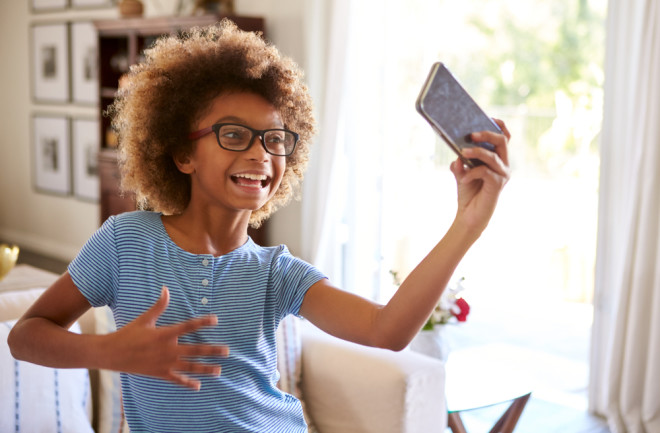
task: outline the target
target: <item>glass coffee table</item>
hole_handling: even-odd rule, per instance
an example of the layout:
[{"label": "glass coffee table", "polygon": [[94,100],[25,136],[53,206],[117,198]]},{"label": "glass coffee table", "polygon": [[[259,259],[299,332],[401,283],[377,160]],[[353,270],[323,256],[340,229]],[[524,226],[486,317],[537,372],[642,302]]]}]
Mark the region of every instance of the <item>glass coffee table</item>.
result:
[{"label": "glass coffee table", "polygon": [[479,409],[507,402],[512,402],[508,408],[490,431],[500,433],[512,433],[531,395],[532,389],[532,381],[527,378],[524,371],[516,365],[516,350],[514,346],[498,345],[485,345],[451,351],[446,366],[446,390],[448,417],[448,423],[452,433],[468,433],[461,418],[461,412]]}]

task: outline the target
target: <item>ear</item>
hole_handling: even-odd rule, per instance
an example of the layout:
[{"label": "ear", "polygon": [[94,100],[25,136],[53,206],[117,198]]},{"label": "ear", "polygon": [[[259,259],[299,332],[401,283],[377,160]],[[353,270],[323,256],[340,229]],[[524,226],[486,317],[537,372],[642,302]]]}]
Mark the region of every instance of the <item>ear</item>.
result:
[{"label": "ear", "polygon": [[173,160],[179,171],[185,174],[191,174],[195,171],[193,163],[189,155],[182,152],[180,152],[173,156]]}]

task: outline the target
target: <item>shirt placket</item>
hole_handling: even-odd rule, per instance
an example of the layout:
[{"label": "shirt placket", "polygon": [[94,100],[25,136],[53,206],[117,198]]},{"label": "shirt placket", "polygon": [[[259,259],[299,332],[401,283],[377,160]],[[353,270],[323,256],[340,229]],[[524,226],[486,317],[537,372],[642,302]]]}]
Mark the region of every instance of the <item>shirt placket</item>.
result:
[{"label": "shirt placket", "polygon": [[199,284],[199,288],[198,311],[202,314],[210,314],[212,296],[213,276],[212,270],[213,268],[211,260],[205,257],[201,261],[201,268]]}]

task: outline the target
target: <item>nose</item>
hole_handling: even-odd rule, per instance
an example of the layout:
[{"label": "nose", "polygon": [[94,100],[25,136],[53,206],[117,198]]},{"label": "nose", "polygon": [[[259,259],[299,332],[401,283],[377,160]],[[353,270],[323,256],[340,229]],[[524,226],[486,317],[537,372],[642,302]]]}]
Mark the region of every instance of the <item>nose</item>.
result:
[{"label": "nose", "polygon": [[[263,137],[262,135],[254,134],[250,143],[248,147],[245,151],[248,159],[261,160],[266,160],[271,156],[266,150]],[[255,145],[255,139],[258,141],[257,145]]]}]

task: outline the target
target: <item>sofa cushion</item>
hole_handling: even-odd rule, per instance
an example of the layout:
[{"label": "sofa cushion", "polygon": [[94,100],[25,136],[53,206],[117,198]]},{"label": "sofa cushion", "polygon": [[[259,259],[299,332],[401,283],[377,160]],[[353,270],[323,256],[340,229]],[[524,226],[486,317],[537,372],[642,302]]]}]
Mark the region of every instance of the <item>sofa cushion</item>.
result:
[{"label": "sofa cushion", "polygon": [[44,288],[33,288],[24,290],[0,293],[0,321],[6,321],[18,319],[29,307],[45,290]]},{"label": "sofa cushion", "polygon": [[[89,375],[87,369],[55,369],[15,360],[11,355],[7,342],[8,335],[16,320],[0,322],[0,431],[5,432],[13,431],[28,432],[93,432],[90,422],[91,416],[91,397]],[[79,326],[76,322],[71,329],[79,333]]]}]

